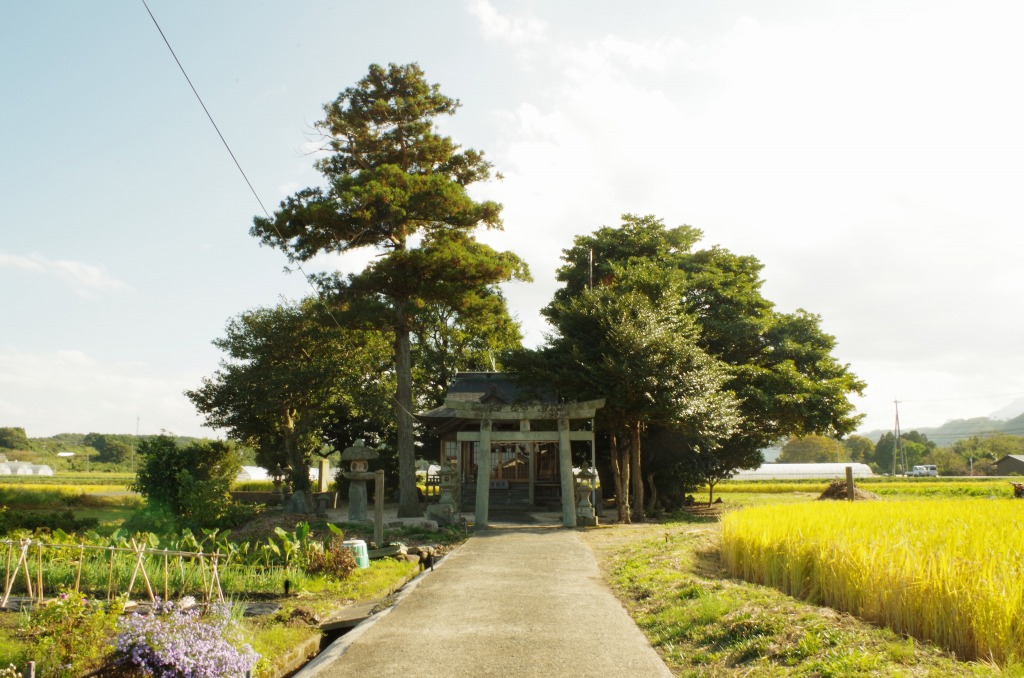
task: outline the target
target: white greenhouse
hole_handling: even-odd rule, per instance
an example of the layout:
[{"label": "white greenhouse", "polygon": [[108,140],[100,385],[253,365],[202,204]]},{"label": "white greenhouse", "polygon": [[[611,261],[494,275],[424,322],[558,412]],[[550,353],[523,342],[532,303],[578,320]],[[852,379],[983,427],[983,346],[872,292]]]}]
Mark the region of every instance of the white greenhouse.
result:
[{"label": "white greenhouse", "polygon": [[837,463],[766,463],[755,469],[737,471],[732,480],[774,480],[797,479],[841,479],[846,477],[846,468],[851,466],[854,478],[874,477],[871,468],[864,463],[841,462]]}]

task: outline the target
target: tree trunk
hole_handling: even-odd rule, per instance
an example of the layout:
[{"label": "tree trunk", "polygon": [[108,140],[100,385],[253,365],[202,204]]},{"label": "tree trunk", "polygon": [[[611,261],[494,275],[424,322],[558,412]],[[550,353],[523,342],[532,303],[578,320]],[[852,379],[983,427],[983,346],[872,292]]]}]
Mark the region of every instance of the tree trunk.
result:
[{"label": "tree trunk", "polygon": [[616,494],[616,504],[619,523],[630,523],[628,480],[628,466],[624,467],[620,454],[617,434],[613,430],[610,434],[611,457]]},{"label": "tree trunk", "polygon": [[304,513],[309,514],[313,513],[312,499],[310,493],[311,486],[309,475],[308,463],[298,446],[298,434],[295,423],[294,411],[286,411],[285,416],[285,430],[284,443],[287,462],[291,468],[290,479],[293,493],[297,494],[301,493],[304,509]]},{"label": "tree trunk", "polygon": [[397,446],[399,466],[399,500],[398,517],[419,517],[421,512],[416,485],[415,464],[415,453],[413,439],[411,352],[410,332],[403,303],[396,312],[395,348],[397,387],[395,406],[397,426]]},{"label": "tree trunk", "polygon": [[657,489],[654,480],[655,474],[652,472],[647,475],[647,480],[650,490],[650,496],[647,502],[646,510],[648,514],[653,513],[656,507],[657,499]]},{"label": "tree trunk", "polygon": [[630,438],[630,473],[633,484],[633,520],[637,522],[645,521],[643,477],[641,473],[640,462],[641,445],[640,440],[640,432],[641,426],[639,422],[635,422],[631,427]]}]

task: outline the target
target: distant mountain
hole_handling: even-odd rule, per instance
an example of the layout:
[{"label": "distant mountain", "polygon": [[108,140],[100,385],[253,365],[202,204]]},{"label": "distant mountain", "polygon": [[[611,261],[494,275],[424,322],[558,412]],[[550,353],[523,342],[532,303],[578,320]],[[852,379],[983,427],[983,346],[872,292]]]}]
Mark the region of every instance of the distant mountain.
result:
[{"label": "distant mountain", "polygon": [[[979,417],[968,419],[960,419],[949,421],[938,427],[914,427],[903,431],[907,432],[914,430],[925,435],[939,446],[948,446],[959,440],[978,435],[987,435],[997,433],[1003,433],[1011,435],[1024,435],[1024,412],[1008,420],[989,417]],[[865,433],[857,433],[875,442],[883,435],[892,430],[876,430]],[[1013,403],[998,412],[1012,412]],[[1024,403],[1024,399],[1018,402]]]},{"label": "distant mountain", "polygon": [[988,415],[990,419],[1006,420],[1010,420],[1021,416],[1024,412],[1024,397],[1015,400],[1004,407]]}]

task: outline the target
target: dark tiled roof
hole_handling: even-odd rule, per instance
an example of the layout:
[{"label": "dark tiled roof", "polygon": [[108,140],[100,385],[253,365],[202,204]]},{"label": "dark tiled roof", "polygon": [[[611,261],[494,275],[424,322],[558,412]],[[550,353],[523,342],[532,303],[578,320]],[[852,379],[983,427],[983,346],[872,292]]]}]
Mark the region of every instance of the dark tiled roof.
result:
[{"label": "dark tiled roof", "polygon": [[[521,402],[544,403],[556,403],[556,399],[550,396],[538,398],[519,383],[515,375],[496,372],[463,372],[456,376],[446,395],[446,400],[473,403],[512,404]],[[416,416],[432,420],[453,418],[455,412],[442,405],[434,409]]]}]

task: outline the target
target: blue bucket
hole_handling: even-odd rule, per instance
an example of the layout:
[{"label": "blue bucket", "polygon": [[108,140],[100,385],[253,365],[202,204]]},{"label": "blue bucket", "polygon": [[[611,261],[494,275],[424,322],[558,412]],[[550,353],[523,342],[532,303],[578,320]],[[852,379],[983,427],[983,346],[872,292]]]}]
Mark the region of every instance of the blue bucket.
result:
[{"label": "blue bucket", "polygon": [[342,545],[352,550],[355,556],[358,567],[362,569],[369,568],[369,560],[367,546],[364,540],[345,540]]}]

